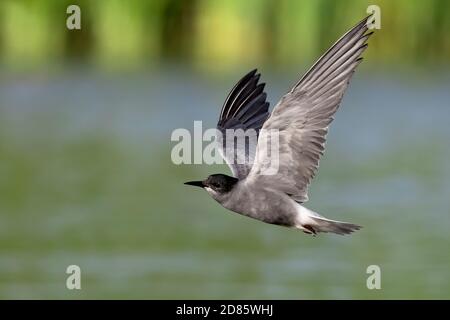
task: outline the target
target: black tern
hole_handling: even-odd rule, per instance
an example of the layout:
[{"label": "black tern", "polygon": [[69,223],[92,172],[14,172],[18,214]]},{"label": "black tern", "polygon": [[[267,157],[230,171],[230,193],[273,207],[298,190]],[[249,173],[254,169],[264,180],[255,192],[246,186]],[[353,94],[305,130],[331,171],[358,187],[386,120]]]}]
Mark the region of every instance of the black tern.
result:
[{"label": "black tern", "polygon": [[[239,148],[237,157],[242,156],[248,161],[241,163],[236,162],[236,156],[230,158],[224,150],[224,144],[220,145],[222,155],[233,173],[233,177],[222,174],[214,174],[202,181],[192,181],[185,184],[203,188],[218,202],[224,207],[232,211],[267,223],[299,229],[308,234],[325,233],[329,232],[344,235],[360,229],[360,225],[328,219],[302,205],[308,198],[308,186],[315,175],[319,166],[319,161],[324,152],[326,137],[330,123],[341,102],[344,93],[356,68],[363,59],[361,55],[367,47],[367,41],[373,32],[368,32],[367,22],[369,15],[346,33],[329,49],[318,60],[286,95],[285,94],[269,114],[269,107],[264,90],[265,83],[258,83],[260,76],[256,69],[247,74],[233,87],[223,106],[217,126],[218,130],[226,137],[227,129],[254,129],[258,134],[258,142],[254,149]],[[277,130],[279,142],[278,149],[278,168],[276,174],[263,174],[268,162],[264,159],[268,156],[267,146],[261,143],[261,138],[271,130]]]}]

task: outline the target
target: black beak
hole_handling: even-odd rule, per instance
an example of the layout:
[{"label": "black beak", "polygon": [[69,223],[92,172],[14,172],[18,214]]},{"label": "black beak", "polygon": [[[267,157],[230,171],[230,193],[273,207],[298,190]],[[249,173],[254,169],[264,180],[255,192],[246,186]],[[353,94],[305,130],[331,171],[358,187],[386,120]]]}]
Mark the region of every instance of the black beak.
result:
[{"label": "black beak", "polygon": [[186,185],[190,185],[199,187],[204,188],[205,186],[203,182],[204,181],[189,181],[191,182],[187,182],[183,183]]}]

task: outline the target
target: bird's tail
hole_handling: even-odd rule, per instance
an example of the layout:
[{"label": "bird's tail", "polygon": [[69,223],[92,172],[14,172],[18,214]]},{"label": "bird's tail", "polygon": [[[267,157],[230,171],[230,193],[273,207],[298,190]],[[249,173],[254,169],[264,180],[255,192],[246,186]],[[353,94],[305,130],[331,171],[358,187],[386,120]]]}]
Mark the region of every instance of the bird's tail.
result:
[{"label": "bird's tail", "polygon": [[332,220],[326,218],[302,206],[301,207],[301,211],[299,217],[299,222],[298,228],[302,229],[305,233],[316,234],[320,232],[329,233],[333,233],[341,235],[349,234],[353,232],[362,228],[362,226],[350,223]]},{"label": "bird's tail", "polygon": [[312,226],[313,230],[317,233],[318,232],[328,232],[335,233],[340,235],[344,235],[349,234],[353,232],[362,228],[361,226],[355,224],[344,222],[339,221],[331,220],[324,218],[310,217],[314,222]]}]

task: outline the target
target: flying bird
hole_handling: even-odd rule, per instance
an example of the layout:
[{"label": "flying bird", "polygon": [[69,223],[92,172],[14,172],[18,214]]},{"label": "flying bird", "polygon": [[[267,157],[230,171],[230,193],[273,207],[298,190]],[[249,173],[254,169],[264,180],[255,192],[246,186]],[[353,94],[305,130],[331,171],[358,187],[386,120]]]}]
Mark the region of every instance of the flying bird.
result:
[{"label": "flying bird", "polygon": [[[328,219],[302,205],[308,200],[308,187],[318,170],[320,158],[323,154],[328,128],[341,102],[344,93],[356,68],[363,59],[361,55],[368,46],[366,42],[373,32],[368,32],[367,22],[369,15],[346,33],[320,57],[289,92],[282,97],[271,113],[264,89],[265,83],[259,83],[260,75],[256,69],[245,75],[232,89],[223,105],[217,127],[224,142],[230,129],[255,130],[258,135],[256,143],[248,148],[238,147],[230,157],[227,144],[221,143],[219,148],[233,175],[214,174],[201,181],[191,181],[184,184],[202,187],[218,202],[224,207],[232,211],[267,223],[299,229],[308,234],[329,233],[344,235],[360,229],[360,225]],[[273,129],[278,133],[278,166],[275,174],[263,174],[267,170],[269,153],[268,146],[261,142]]]}]

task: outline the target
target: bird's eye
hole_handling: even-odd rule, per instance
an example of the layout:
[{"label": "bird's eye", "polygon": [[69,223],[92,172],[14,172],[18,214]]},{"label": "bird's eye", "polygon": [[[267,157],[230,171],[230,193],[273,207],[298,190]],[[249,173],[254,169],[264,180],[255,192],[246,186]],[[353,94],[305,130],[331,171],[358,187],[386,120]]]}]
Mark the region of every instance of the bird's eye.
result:
[{"label": "bird's eye", "polygon": [[221,186],[217,183],[214,183],[211,185],[215,188],[219,188]]}]

